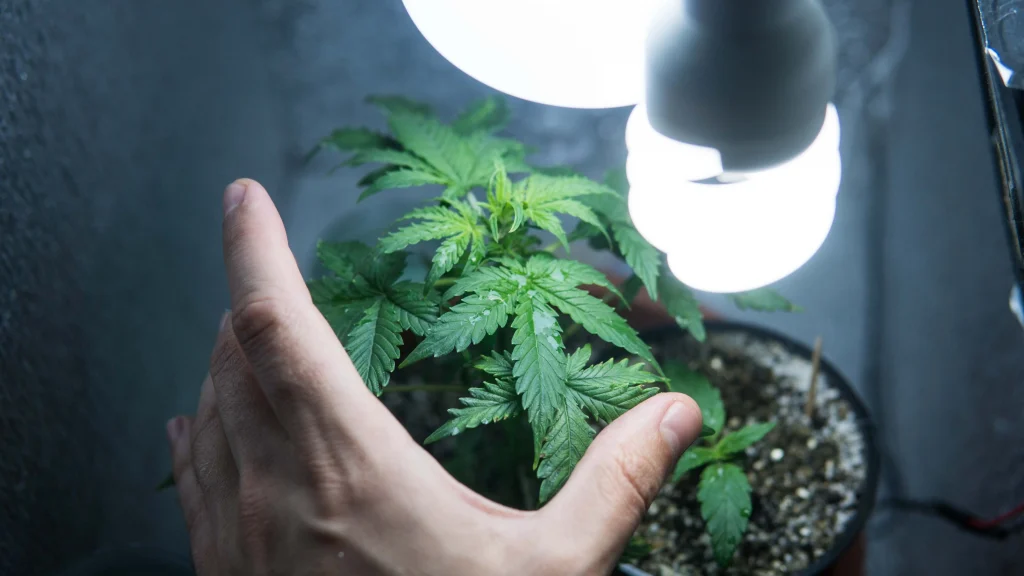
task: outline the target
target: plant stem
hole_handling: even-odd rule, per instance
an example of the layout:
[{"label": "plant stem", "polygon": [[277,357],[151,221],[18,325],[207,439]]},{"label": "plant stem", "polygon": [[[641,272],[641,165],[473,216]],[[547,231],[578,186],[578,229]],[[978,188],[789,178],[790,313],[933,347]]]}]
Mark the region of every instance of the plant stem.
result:
[{"label": "plant stem", "polygon": [[457,279],[453,278],[441,278],[435,282],[434,287],[442,287],[454,285]]},{"label": "plant stem", "polygon": [[456,385],[411,385],[409,386],[392,386],[384,388],[384,393],[392,393],[413,392],[420,391],[436,393],[451,392],[464,392],[468,390],[465,387]]},{"label": "plant stem", "polygon": [[823,341],[821,336],[818,336],[816,340],[812,360],[812,371],[811,378],[805,411],[806,416],[810,419],[813,418],[816,401],[818,380],[819,376],[822,351]]},{"label": "plant stem", "polygon": [[541,249],[542,252],[554,253],[561,247],[561,243],[555,242]]}]

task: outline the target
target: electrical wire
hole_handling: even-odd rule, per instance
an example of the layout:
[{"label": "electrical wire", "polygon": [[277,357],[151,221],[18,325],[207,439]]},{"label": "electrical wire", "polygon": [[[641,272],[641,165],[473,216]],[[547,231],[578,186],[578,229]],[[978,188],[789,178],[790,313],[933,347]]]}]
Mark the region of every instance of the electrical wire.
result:
[{"label": "electrical wire", "polygon": [[1016,534],[1024,531],[1024,502],[1009,511],[994,518],[988,519],[980,518],[972,513],[942,501],[918,501],[902,499],[889,499],[879,503],[879,510],[911,512],[939,518],[950,523],[961,530],[983,538],[1002,541]]}]

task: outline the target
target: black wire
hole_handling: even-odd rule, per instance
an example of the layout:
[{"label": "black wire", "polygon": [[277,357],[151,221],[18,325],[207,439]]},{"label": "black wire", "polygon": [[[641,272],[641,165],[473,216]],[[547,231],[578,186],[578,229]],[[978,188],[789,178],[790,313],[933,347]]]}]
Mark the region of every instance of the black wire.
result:
[{"label": "black wire", "polygon": [[888,499],[879,503],[880,511],[895,511],[910,512],[938,518],[948,522],[961,530],[983,538],[1000,541],[1005,540],[1018,533],[1024,532],[1024,516],[1020,516],[1004,523],[992,526],[976,526],[977,516],[943,501],[917,501],[901,499]]}]

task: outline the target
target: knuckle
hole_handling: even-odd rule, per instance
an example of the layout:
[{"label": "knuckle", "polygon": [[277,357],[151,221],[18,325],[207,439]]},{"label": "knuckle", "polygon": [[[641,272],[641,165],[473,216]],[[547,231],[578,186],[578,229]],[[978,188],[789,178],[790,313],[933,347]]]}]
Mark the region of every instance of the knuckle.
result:
[{"label": "knuckle", "polygon": [[283,298],[271,295],[254,295],[243,298],[241,303],[232,311],[232,327],[239,344],[244,350],[265,351],[267,347],[271,345],[280,334],[282,327],[287,324],[290,314],[289,307]]}]

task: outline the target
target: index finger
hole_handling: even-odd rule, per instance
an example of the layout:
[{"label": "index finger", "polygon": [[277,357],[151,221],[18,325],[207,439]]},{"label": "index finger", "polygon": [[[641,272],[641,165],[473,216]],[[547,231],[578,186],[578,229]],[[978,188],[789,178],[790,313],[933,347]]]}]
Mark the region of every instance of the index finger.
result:
[{"label": "index finger", "polygon": [[326,450],[339,441],[349,442],[404,430],[383,405],[366,387],[332,329],[314,304],[289,247],[283,223],[268,193],[255,181],[242,179],[229,186],[224,195],[224,253],[232,304],[232,325],[235,336],[272,408],[291,439],[302,448],[321,447]]}]

